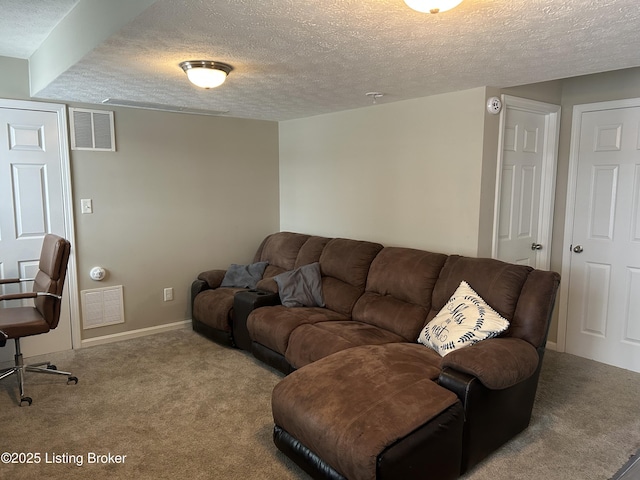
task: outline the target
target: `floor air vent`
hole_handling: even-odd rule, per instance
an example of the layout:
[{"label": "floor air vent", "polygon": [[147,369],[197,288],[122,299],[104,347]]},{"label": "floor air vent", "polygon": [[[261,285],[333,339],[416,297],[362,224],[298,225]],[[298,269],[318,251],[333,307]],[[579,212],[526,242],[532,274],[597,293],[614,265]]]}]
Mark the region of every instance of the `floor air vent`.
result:
[{"label": "floor air vent", "polygon": [[109,151],[115,151],[114,115],[112,111],[93,110],[74,108],[70,108],[71,136],[71,150]]}]

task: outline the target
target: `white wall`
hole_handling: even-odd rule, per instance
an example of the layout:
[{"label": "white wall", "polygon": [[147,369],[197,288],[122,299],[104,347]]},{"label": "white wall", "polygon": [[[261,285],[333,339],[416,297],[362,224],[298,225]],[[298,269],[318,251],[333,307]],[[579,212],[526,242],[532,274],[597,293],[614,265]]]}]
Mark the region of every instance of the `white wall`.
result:
[{"label": "white wall", "polygon": [[397,245],[443,252],[476,255],[478,250],[485,113],[485,87],[470,90],[387,104],[280,123],[280,229],[324,235],[377,241],[387,245]]}]

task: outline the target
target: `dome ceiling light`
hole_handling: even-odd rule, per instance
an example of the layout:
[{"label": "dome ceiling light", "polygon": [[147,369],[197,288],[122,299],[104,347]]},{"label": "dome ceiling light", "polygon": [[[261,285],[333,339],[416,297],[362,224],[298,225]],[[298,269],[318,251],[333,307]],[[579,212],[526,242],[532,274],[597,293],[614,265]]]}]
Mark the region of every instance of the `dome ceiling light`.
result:
[{"label": "dome ceiling light", "polygon": [[179,66],[183,69],[191,83],[199,87],[206,89],[214,88],[223,84],[226,79],[228,74],[233,70],[233,67],[227,64],[219,62],[206,60],[190,60],[181,62]]},{"label": "dome ceiling light", "polygon": [[429,13],[434,14],[446,11],[454,8],[460,4],[463,0],[404,0],[407,5],[411,8],[417,11],[425,13]]}]

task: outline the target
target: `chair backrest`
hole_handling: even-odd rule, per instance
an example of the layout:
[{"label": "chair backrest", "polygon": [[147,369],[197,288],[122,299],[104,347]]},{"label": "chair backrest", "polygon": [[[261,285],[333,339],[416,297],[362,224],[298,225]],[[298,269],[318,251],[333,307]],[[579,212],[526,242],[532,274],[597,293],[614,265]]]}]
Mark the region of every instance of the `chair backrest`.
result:
[{"label": "chair backrest", "polygon": [[[47,234],[44,239],[39,262],[39,269],[34,280],[33,291],[50,293],[61,297],[66,276],[69,255],[70,253],[70,242],[63,238],[53,234]],[[56,328],[59,322],[61,303],[61,299],[51,296],[39,296],[34,299],[35,307],[47,322],[52,329]]]}]

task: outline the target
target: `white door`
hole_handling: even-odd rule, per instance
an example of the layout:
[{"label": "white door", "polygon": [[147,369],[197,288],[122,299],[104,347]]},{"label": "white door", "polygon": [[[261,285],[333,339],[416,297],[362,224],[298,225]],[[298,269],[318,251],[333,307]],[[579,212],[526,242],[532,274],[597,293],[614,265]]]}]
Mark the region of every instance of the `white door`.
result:
[{"label": "white door", "polygon": [[[61,156],[60,133],[58,114],[51,111],[40,111],[9,108],[0,108],[0,275],[4,278],[33,278],[37,270],[43,238],[46,233],[54,233],[66,238],[68,230],[65,226],[65,203],[63,183],[63,164]],[[47,334],[24,338],[21,342],[23,354],[29,356],[72,349],[71,321],[68,282],[67,283],[59,327]],[[30,290],[33,286],[29,283],[20,285],[4,285],[4,293]],[[0,308],[33,305],[32,301],[20,301],[0,302]],[[0,350],[0,361],[11,360],[14,354],[12,345]]]},{"label": "white door", "polygon": [[494,257],[508,262],[527,265],[538,268],[548,269],[550,257],[551,220],[554,191],[557,144],[559,106],[504,96],[505,104],[501,120],[501,140],[496,200],[496,227],[494,231]]},{"label": "white door", "polygon": [[575,192],[572,204],[573,217],[566,255],[568,268],[567,289],[566,352],[640,372],[640,106],[603,109],[607,105],[595,108],[579,105],[574,112],[574,134],[571,157],[575,168],[571,191]]}]

